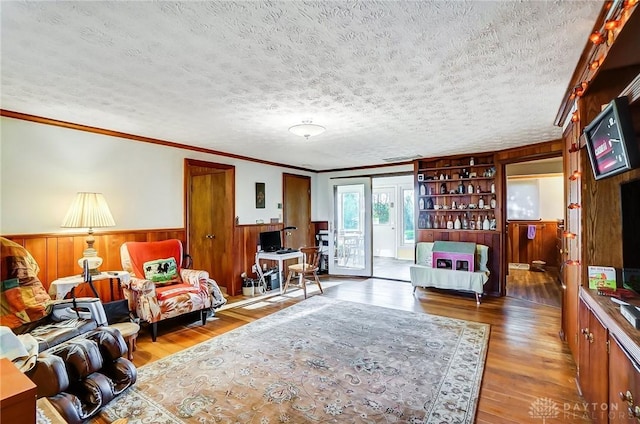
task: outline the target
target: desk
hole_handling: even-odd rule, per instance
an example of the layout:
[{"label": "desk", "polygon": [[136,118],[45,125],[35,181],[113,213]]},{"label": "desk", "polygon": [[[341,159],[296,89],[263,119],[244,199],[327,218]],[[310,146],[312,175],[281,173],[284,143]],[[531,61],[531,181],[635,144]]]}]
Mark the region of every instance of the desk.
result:
[{"label": "desk", "polygon": [[294,251],[289,253],[279,254],[274,252],[270,252],[258,251],[256,255],[255,261],[257,272],[260,278],[260,284],[266,284],[260,263],[260,260],[271,260],[278,261],[278,267],[280,274],[280,294],[282,294],[284,283],[284,278],[285,274],[284,271],[283,264],[285,260],[293,259],[297,259],[298,263],[302,263],[303,259],[303,253],[299,251]]},{"label": "desk", "polygon": [[[85,283],[82,275],[77,275],[58,279],[52,282],[49,289],[49,294],[56,299],[62,299],[78,285]],[[90,276],[92,281],[96,281],[109,279],[111,292],[111,300],[114,300],[113,279],[118,280],[119,284],[121,285],[129,281],[130,277],[129,273],[125,271],[113,271],[109,272],[103,272],[97,275]],[[92,285],[92,289],[96,297],[99,297],[94,287]]]}]

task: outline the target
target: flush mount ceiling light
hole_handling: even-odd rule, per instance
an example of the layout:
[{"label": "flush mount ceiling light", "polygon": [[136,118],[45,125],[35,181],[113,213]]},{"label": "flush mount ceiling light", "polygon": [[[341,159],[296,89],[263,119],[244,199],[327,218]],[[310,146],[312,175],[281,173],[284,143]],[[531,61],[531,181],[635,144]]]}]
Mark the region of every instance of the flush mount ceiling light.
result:
[{"label": "flush mount ceiling light", "polygon": [[310,137],[318,135],[325,131],[325,127],[312,123],[312,121],[302,121],[302,124],[295,125],[289,128],[290,132],[296,135],[304,137],[307,139]]}]

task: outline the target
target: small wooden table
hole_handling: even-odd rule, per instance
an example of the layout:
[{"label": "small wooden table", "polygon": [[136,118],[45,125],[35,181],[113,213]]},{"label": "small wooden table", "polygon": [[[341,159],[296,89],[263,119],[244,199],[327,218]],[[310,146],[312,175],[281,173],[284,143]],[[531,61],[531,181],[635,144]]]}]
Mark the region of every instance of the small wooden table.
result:
[{"label": "small wooden table", "polygon": [[0,414],[2,422],[11,423],[35,423],[36,419],[36,404],[37,388],[35,384],[24,374],[7,358],[2,358],[0,361],[0,374],[1,378],[0,391]]},{"label": "small wooden table", "polygon": [[133,353],[136,349],[136,341],[137,337],[140,327],[138,324],[131,322],[125,322],[119,323],[110,324],[109,327],[115,328],[119,330],[126,342],[128,347],[128,359],[132,361],[133,359]]}]

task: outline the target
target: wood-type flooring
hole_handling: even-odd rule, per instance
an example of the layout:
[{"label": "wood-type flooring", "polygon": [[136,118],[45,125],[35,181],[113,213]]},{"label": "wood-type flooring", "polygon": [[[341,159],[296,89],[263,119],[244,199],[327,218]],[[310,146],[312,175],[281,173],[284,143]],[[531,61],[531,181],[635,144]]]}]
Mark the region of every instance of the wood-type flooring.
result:
[{"label": "wood-type flooring", "polygon": [[[473,297],[432,290],[418,289],[414,297],[412,285],[378,279],[344,279],[324,276],[324,280],[341,283],[325,289],[323,296],[384,307],[444,316],[491,324],[491,333],[476,419],[476,423],[543,423],[592,422],[584,410],[583,399],[578,395],[575,382],[576,368],[567,345],[559,339],[561,312],[559,308],[510,297],[495,298],[487,297],[478,307]],[[199,320],[181,318],[159,323],[157,342],[152,343],[148,330],[143,327],[138,338],[137,349],[134,355],[134,364],[141,366],[254,321],[302,300],[298,288],[284,295],[260,300],[255,303],[220,311],[203,326]],[[229,298],[230,302],[244,298],[239,296]],[[274,334],[265,337],[278,337]],[[386,319],[382,314],[380,320]]]}]

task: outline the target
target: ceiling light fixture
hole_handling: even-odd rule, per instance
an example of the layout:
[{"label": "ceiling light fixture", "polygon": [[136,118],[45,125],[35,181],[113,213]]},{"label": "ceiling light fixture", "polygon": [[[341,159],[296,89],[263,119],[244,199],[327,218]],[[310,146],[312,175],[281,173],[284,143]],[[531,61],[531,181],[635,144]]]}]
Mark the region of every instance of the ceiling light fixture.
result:
[{"label": "ceiling light fixture", "polygon": [[290,127],[289,130],[293,134],[304,137],[308,140],[310,137],[318,135],[325,131],[325,127],[315,124],[310,121],[302,121],[302,124],[298,124]]}]

